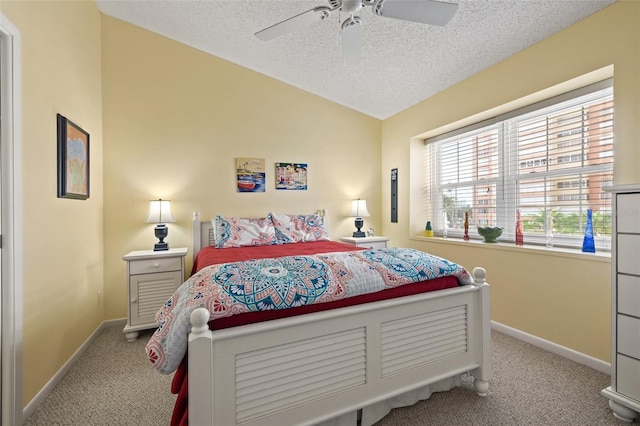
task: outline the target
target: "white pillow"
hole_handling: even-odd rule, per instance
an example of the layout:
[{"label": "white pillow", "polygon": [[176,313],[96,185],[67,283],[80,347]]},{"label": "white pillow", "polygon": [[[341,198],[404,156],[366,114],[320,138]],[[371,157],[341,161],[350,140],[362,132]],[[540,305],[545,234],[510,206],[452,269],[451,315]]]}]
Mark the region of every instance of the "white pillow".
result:
[{"label": "white pillow", "polygon": [[306,215],[296,215],[273,213],[268,213],[276,232],[277,238],[279,243],[284,243],[307,242],[325,240],[330,240],[324,225],[322,217],[316,214]]},{"label": "white pillow", "polygon": [[216,248],[272,245],[278,242],[273,224],[269,217],[261,218],[240,218],[216,216],[212,221],[214,236],[214,243]]}]

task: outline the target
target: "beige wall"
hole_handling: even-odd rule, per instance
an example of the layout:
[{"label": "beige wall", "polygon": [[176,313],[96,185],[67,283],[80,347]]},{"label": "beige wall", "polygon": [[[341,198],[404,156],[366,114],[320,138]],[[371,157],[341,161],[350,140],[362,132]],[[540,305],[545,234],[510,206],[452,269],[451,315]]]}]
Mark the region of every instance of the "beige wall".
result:
[{"label": "beige wall", "polygon": [[[22,129],[24,233],[23,401],[25,406],[103,321],[103,307],[98,304],[98,291],[102,291],[103,275],[103,181],[100,31],[100,14],[93,2],[9,2],[2,0],[0,11],[20,30],[22,43]],[[56,113],[61,113],[90,133],[90,198],[86,201],[57,198],[57,172]]]},{"label": "beige wall", "polygon": [[457,261],[470,268],[480,265],[487,269],[488,280],[492,285],[492,316],[493,320],[606,361],[610,360],[610,264],[607,258],[579,254],[572,255],[511,247],[490,247],[480,244],[462,244],[451,241],[446,242],[410,237],[425,225],[418,200],[421,196],[418,164],[410,164],[411,158],[416,158],[422,146],[415,136],[436,133],[439,128],[475,115],[481,119],[486,111],[499,112],[501,106],[543,91],[548,95],[562,89],[555,86],[570,80],[573,85],[595,78],[590,72],[602,77],[613,73],[615,104],[615,184],[640,182],[640,26],[640,2],[621,1],[427,100],[384,121],[382,133],[383,206],[388,205],[390,197],[386,178],[388,170],[398,166],[400,176],[411,176],[411,180],[400,179],[400,219],[398,224],[390,224],[388,209],[382,208],[383,233],[391,237],[394,244],[405,245],[433,252]]},{"label": "beige wall", "polygon": [[[121,256],[132,250],[151,249],[154,243],[153,225],[144,223],[150,198],[170,199],[177,223],[169,225],[169,246],[191,246],[191,212],[198,209],[205,221],[218,214],[233,216],[263,216],[270,211],[298,213],[309,213],[327,207],[330,217],[330,235],[335,238],[353,232],[353,219],[348,217],[351,198],[366,198],[374,216],[366,219],[367,226],[380,230],[380,121],[155,34],[105,16],[102,21],[102,35],[105,159],[105,311],[107,318],[126,317],[125,265]],[[265,193],[237,193],[235,187],[235,157],[255,157],[265,159],[267,178]],[[274,162],[303,162],[309,165],[308,191],[275,191]]]}]

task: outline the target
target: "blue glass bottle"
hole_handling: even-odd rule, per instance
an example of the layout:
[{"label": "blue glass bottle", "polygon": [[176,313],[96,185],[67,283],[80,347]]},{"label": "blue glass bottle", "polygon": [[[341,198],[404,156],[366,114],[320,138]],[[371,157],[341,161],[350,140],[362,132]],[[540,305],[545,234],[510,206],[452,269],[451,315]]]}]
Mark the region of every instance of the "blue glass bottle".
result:
[{"label": "blue glass bottle", "polygon": [[588,208],[587,213],[587,220],[583,242],[582,248],[582,252],[594,253],[596,252],[595,247],[593,232],[592,217],[592,210]]}]

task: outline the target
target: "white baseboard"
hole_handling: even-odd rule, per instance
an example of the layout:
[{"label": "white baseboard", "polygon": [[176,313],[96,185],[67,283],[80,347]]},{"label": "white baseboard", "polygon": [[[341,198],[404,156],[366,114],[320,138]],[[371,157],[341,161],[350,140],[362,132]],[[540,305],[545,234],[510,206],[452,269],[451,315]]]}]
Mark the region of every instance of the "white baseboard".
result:
[{"label": "white baseboard", "polygon": [[30,417],[38,406],[43,402],[46,397],[64,377],[70,369],[77,361],[81,356],[92,344],[103,329],[118,326],[124,326],[126,323],[126,318],[104,321],[103,321],[85,341],[37,394],[23,409],[23,419],[26,419]]},{"label": "white baseboard", "polygon": [[611,364],[606,362],[574,350],[516,329],[491,320],[491,328],[497,331],[526,342],[581,364],[589,367],[606,374],[610,374],[611,370]]},{"label": "white baseboard", "polygon": [[120,327],[124,327],[127,323],[127,319],[125,318],[121,318],[119,319],[107,320],[102,323],[102,328]]}]

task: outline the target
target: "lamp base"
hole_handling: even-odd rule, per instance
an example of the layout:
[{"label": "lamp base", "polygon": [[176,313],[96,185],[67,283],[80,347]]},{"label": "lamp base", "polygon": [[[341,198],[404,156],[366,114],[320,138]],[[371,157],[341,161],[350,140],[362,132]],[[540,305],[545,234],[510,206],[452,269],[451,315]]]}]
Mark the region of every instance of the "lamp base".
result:
[{"label": "lamp base", "polygon": [[168,227],[164,224],[157,224],[153,231],[155,235],[159,240],[154,246],[154,251],[165,251],[169,249],[168,244],[164,240],[168,234]]},{"label": "lamp base", "polygon": [[168,243],[164,242],[159,242],[154,245],[154,247],[153,251],[164,251],[169,250]]},{"label": "lamp base", "polygon": [[362,226],[363,228],[364,223],[363,219],[360,217],[356,217],[354,222],[356,229],[357,230],[353,232],[352,236],[355,237],[362,238],[360,237],[365,237],[366,235],[364,231],[361,231]]}]

